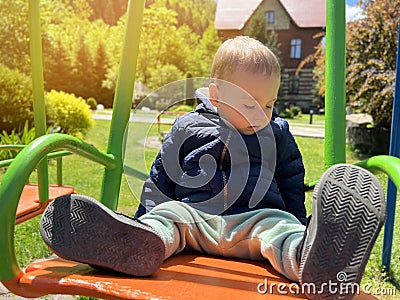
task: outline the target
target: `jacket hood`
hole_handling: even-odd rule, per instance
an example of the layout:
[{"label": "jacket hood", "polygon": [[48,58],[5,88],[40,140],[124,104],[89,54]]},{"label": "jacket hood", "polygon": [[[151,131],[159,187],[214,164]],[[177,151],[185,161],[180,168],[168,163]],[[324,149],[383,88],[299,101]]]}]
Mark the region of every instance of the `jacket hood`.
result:
[{"label": "jacket hood", "polygon": [[216,109],[211,103],[209,99],[209,91],[208,87],[203,87],[201,88],[200,88],[195,91],[195,95],[199,102],[200,102],[198,106],[197,106],[195,110],[196,112],[217,114],[217,110]]}]

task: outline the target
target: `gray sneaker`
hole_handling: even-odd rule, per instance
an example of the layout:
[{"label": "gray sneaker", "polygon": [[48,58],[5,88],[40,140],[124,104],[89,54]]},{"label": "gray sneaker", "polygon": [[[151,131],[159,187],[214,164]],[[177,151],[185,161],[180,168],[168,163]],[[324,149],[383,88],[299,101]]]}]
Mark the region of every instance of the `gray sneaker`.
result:
[{"label": "gray sneaker", "polygon": [[55,254],[66,259],[88,264],[95,267],[114,271],[134,276],[149,276],[158,269],[164,260],[165,252],[165,245],[156,232],[149,226],[126,216],[112,211],[98,201],[89,197],[80,195],[68,195],[57,198],[47,207],[42,216],[40,224],[40,232],[44,241]]},{"label": "gray sneaker", "polygon": [[385,219],[386,210],[383,190],[375,176],[366,170],[354,165],[338,164],[328,169],[321,178],[314,190],[312,209],[313,213],[305,233],[301,247],[299,268],[300,282],[309,299],[350,299],[356,294],[360,292],[359,284],[361,280],[371,251]]}]

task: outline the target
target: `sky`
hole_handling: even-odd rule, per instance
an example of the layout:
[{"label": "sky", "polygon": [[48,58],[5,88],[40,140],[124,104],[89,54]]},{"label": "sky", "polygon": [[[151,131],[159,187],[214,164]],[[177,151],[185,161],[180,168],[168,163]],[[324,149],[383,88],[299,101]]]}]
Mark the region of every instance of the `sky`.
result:
[{"label": "sky", "polygon": [[358,0],[346,0],[346,4],[350,6],[353,6],[357,4]]},{"label": "sky", "polygon": [[361,8],[356,6],[358,0],[346,0],[346,21],[356,20],[357,19],[361,17]]}]

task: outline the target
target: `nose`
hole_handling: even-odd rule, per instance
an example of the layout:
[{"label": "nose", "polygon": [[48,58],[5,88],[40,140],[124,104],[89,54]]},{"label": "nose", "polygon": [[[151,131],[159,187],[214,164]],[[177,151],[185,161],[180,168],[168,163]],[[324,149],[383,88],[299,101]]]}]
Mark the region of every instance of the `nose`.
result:
[{"label": "nose", "polygon": [[260,120],[265,120],[266,118],[266,114],[264,110],[259,106],[258,105],[254,111],[252,118],[255,120],[259,121]]}]

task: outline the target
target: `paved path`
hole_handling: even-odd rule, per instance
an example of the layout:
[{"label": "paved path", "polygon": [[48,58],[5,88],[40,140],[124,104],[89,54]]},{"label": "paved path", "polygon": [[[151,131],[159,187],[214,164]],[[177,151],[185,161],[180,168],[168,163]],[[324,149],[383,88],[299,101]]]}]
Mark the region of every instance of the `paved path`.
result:
[{"label": "paved path", "polygon": [[[294,136],[310,137],[319,138],[324,138],[324,127],[319,125],[299,124],[290,124],[290,130]],[[147,115],[145,114],[143,115],[135,114],[134,118],[129,119],[132,122],[136,122],[151,123],[156,122],[156,116],[151,114]],[[111,113],[105,112],[103,113],[98,113],[93,115],[93,119],[106,120],[111,120]],[[173,121],[170,118],[161,118],[161,122],[165,123]]]}]

